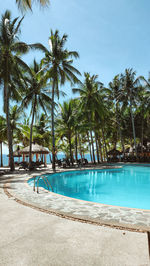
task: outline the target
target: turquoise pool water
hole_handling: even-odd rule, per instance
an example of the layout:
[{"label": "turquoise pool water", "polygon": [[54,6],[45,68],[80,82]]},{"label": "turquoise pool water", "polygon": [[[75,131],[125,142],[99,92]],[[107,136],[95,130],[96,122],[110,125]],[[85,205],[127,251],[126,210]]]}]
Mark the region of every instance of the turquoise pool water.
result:
[{"label": "turquoise pool water", "polygon": [[[58,173],[54,174],[45,175],[48,179],[53,188],[54,192],[59,194],[78,199],[111,205],[126,207],[145,209],[150,209],[150,167],[146,166],[124,166],[121,168],[116,169],[94,170],[88,170]],[[45,184],[41,178],[39,183],[40,187],[47,189]],[[33,179],[29,180],[29,184],[33,186]]]}]

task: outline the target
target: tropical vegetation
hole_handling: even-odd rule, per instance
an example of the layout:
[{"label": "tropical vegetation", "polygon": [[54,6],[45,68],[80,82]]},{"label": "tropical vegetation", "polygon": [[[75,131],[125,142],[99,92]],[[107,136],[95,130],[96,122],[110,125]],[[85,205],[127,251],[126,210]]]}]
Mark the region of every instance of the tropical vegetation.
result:
[{"label": "tropical vegetation", "polygon": [[[75,66],[75,60],[79,58],[79,54],[75,51],[71,51],[66,48],[68,37],[65,33],[61,36],[58,30],[50,32],[48,39],[49,47],[45,47],[41,42],[29,45],[19,40],[20,30],[23,18],[18,18],[12,19],[10,11],[6,11],[2,17],[0,23],[0,88],[3,93],[3,103],[4,115],[0,117],[0,142],[1,166],[3,166],[2,147],[3,143],[7,144],[9,148],[9,165],[11,170],[14,171],[14,160],[13,151],[17,148],[17,144],[21,147],[30,146],[29,158],[30,166],[32,162],[32,143],[35,142],[50,149],[52,156],[52,167],[55,171],[55,163],[58,152],[63,152],[65,157],[70,159],[71,165],[80,158],[84,158],[87,152],[90,154],[90,160],[94,163],[99,163],[108,160],[108,154],[111,149],[117,149],[125,155],[126,150],[129,146],[133,148],[137,161],[138,159],[138,150],[140,146],[143,154],[143,147],[148,145],[150,132],[150,78],[147,79],[142,76],[137,77],[136,71],[130,68],[125,69],[124,73],[117,73],[111,82],[106,87],[100,80],[98,75],[85,72],[82,78],[80,71]],[[22,56],[32,50],[39,49],[43,55],[42,58],[38,63],[35,59],[30,66],[24,61]],[[64,99],[64,87],[67,82],[70,87],[70,91],[74,97],[68,100]],[[20,8],[32,8],[32,1],[23,1],[15,0]],[[49,1],[38,1],[43,5]]]},{"label": "tropical vegetation", "polygon": [[[16,3],[19,9],[23,12],[28,10],[32,10],[33,3],[36,1],[33,0],[16,0]],[[37,0],[36,2],[42,7],[48,6],[50,2],[48,1],[50,0]]]}]

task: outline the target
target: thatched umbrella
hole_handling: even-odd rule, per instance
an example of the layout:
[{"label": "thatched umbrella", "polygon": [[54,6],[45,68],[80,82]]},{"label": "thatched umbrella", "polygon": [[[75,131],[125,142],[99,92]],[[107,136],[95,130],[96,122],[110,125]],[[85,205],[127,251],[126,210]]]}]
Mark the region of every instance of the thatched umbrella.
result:
[{"label": "thatched umbrella", "polygon": [[[45,166],[46,164],[46,154],[49,154],[49,150],[46,148],[37,144],[32,144],[32,154],[36,154],[36,160],[38,160],[38,154],[44,154],[45,162]],[[29,154],[30,146],[25,147],[24,149],[20,150],[20,154],[24,155],[28,155]]]},{"label": "thatched umbrella", "polygon": [[[46,148],[37,144],[32,144],[32,153],[35,154],[49,154],[49,150]],[[29,154],[29,152],[30,146],[28,146],[20,150],[20,154]]]}]

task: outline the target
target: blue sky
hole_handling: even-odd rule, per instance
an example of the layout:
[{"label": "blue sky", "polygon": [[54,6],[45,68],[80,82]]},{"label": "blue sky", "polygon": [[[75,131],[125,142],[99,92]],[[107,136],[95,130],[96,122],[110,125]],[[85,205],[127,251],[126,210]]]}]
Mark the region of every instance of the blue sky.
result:
[{"label": "blue sky", "polygon": [[[150,69],[149,65],[150,59],[149,45],[150,41],[150,18],[149,14],[150,10],[150,4],[149,0],[98,0],[62,0],[52,0],[49,9],[41,10],[36,4],[33,9],[33,13],[29,12],[26,15],[22,24],[22,31],[20,39],[28,43],[40,42],[47,46],[50,33],[50,29],[58,29],[60,34],[67,33],[68,37],[67,47],[71,50],[77,50],[81,57],[75,62],[75,66],[79,69],[81,73],[86,72],[99,75],[99,80],[101,81],[107,86],[108,82],[117,74],[124,71],[125,68],[131,67],[136,70],[138,75],[141,74],[147,76]],[[12,16],[15,17],[22,14],[18,10],[14,0],[1,1],[0,8],[0,15],[3,14],[6,9],[10,9],[12,12]],[[26,62],[31,64],[34,57],[38,59],[40,58],[40,54],[35,52],[25,57]],[[69,97],[72,96],[71,90],[68,84],[65,89]]]},{"label": "blue sky", "polygon": [[[47,46],[48,46],[48,38],[50,34],[50,29],[59,30],[60,34],[67,33],[68,37],[67,48],[71,50],[75,50],[79,52],[80,58],[76,60],[75,65],[81,73],[88,72],[92,74],[98,74],[99,80],[107,86],[116,74],[123,72],[127,68],[131,67],[137,71],[137,75],[143,75],[147,78],[150,67],[150,0],[93,0],[51,0],[50,8],[42,10],[34,4],[33,13],[29,12],[26,15],[22,24],[22,31],[20,39],[28,43],[40,42]],[[14,0],[6,0],[0,2],[0,17],[7,9],[11,10],[13,18],[19,15],[21,18],[21,14],[18,10]],[[42,54],[35,52],[29,54],[24,58],[27,63],[31,64],[34,57],[39,60]],[[72,97],[71,89],[69,85],[65,85],[65,90],[67,94],[67,98]],[[0,94],[0,113],[2,113],[2,94]]]}]

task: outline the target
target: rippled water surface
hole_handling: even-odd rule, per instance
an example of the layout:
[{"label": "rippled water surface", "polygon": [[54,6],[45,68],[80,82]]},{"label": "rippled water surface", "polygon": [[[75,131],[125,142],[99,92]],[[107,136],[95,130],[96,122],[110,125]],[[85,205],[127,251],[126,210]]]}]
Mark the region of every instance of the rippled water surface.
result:
[{"label": "rippled water surface", "polygon": [[[52,186],[55,193],[78,199],[111,205],[116,205],[118,206],[147,209],[150,209],[150,167],[146,166],[124,166],[118,169],[94,170],[88,170],[68,172],[45,175],[48,179]],[[47,188],[43,180],[40,180],[40,186]],[[33,186],[33,179],[28,182]]]}]

